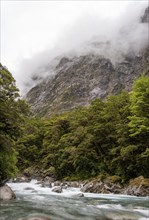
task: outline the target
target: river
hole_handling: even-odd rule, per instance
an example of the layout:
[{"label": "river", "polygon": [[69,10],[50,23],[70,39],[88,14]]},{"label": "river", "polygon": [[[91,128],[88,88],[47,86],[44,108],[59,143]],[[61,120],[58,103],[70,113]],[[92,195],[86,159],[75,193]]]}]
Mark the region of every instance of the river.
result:
[{"label": "river", "polygon": [[[23,217],[28,216],[34,214],[43,214],[49,216],[51,220],[145,220],[149,219],[149,197],[140,197],[121,195],[108,194],[104,194],[84,193],[84,197],[79,197],[80,189],[76,188],[72,188],[64,189],[62,193],[60,194],[52,192],[50,188],[44,188],[37,184],[36,185],[36,180],[33,180],[29,183],[10,183],[8,184],[15,192],[17,199],[12,201],[0,203],[0,220],[18,220]],[[25,190],[26,187],[30,187],[34,189]]]}]

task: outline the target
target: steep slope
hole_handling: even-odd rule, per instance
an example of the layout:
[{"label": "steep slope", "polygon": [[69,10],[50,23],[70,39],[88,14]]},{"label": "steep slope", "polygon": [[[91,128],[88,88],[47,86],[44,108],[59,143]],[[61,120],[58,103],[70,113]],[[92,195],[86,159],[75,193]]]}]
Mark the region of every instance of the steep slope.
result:
[{"label": "steep slope", "polygon": [[111,61],[109,60],[93,54],[74,58],[72,60],[66,57],[61,59],[59,63],[56,67],[57,74],[52,78],[46,81],[46,80],[33,88],[28,92],[27,97],[28,102],[30,103],[35,114],[48,115],[54,113],[66,111],[82,105],[88,105],[90,101],[97,97],[102,98],[114,94],[118,94],[123,88],[130,92],[134,80],[139,77],[141,73],[145,72],[148,68],[149,64],[149,55],[146,50],[142,55],[131,58],[127,57],[123,62],[112,65]]},{"label": "steep slope", "polygon": [[[26,97],[27,101],[31,104],[34,114],[39,114],[42,116],[48,116],[52,114],[59,113],[70,110],[76,107],[81,106],[87,105],[94,99],[98,97],[104,99],[108,96],[113,94],[117,94],[124,89],[130,91],[132,87],[134,80],[139,77],[142,73],[146,73],[148,69],[149,65],[149,51],[148,44],[146,47],[139,51],[139,53],[135,53],[131,50],[126,54],[121,54],[122,58],[118,61],[114,63],[109,59],[103,56],[96,53],[91,52],[81,56],[68,56],[57,58],[57,62],[55,62],[55,66],[51,65],[45,67],[45,72],[49,72],[50,76],[52,68],[52,76],[48,77],[28,92]],[[148,17],[149,11],[147,7],[144,14],[141,18],[141,23],[148,23]],[[99,41],[98,47],[104,46]],[[97,43],[91,42],[96,48]],[[106,42],[106,46],[110,45]]]}]

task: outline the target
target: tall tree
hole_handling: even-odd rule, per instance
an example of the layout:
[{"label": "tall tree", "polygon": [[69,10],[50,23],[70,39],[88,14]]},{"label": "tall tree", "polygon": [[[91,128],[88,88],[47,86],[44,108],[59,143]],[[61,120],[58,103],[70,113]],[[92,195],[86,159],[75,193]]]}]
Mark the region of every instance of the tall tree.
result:
[{"label": "tall tree", "polygon": [[149,77],[147,76],[143,76],[143,75],[135,82],[134,86],[133,91],[131,94],[131,104],[130,106],[131,116],[129,117],[130,121],[129,125],[130,131],[130,136],[132,137],[133,141],[133,146],[135,146],[135,155],[136,155],[135,159],[136,163],[136,167],[138,171],[138,174],[143,174],[143,175],[148,177],[149,176],[149,172],[148,168],[149,164]]},{"label": "tall tree", "polygon": [[14,175],[17,169],[16,166],[16,158],[17,154],[15,148],[15,142],[19,136],[21,131],[20,126],[23,119],[23,115],[27,113],[28,112],[28,108],[24,101],[20,100],[18,90],[15,84],[15,81],[11,74],[7,69],[7,68],[2,66],[2,64],[0,64],[0,182],[1,182],[5,179],[9,178]]}]

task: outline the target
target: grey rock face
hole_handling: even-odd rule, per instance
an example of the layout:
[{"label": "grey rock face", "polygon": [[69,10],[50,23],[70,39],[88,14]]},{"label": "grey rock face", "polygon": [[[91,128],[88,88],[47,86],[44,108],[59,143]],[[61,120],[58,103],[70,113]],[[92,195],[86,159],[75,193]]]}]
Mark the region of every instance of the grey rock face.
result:
[{"label": "grey rock face", "polygon": [[144,14],[141,19],[141,22],[144,23],[149,23],[149,7],[147,7]]},{"label": "grey rock face", "polygon": [[11,200],[16,198],[15,194],[8,185],[3,185],[5,186],[0,187],[0,200],[4,200],[3,201],[7,200]]},{"label": "grey rock face", "polygon": [[134,80],[139,77],[142,73],[146,71],[149,65],[149,55],[147,50],[141,54],[137,56],[129,56],[125,57],[123,62],[113,65],[110,60],[94,54],[85,56],[75,57],[71,60],[67,59],[67,62],[61,59],[55,70],[56,72],[55,77],[41,83],[30,90],[27,95],[27,100],[32,107],[34,114],[39,114],[42,116],[48,116],[55,113],[61,113],[75,108],[75,107],[88,105],[93,99],[98,98],[104,99],[110,95],[116,95],[124,89],[130,91],[132,87]]},{"label": "grey rock face", "polygon": [[[149,45],[145,46],[137,52],[132,49],[130,44],[130,48],[127,52],[123,52],[119,55],[115,54],[117,52],[113,51],[115,56],[119,56],[118,57],[117,61],[113,64],[111,60],[107,59],[105,53],[105,57],[92,52],[86,54],[81,56],[67,56],[60,58],[56,58],[55,66],[53,65],[54,61],[49,65],[45,66],[45,72],[49,72],[49,77],[48,77],[40,83],[34,87],[27,93],[26,98],[32,108],[34,115],[47,116],[58,113],[62,113],[70,110],[80,106],[85,106],[90,104],[93,99],[98,98],[105,99],[107,96],[119,94],[122,90],[131,91],[134,81],[143,73],[149,74],[149,71],[147,72],[149,68]],[[149,22],[149,6],[145,11],[143,15],[140,19],[140,23],[145,23],[144,25]],[[96,42],[94,46],[99,50],[99,54],[102,46],[102,42]],[[107,42],[106,45],[110,50],[110,42]],[[127,36],[127,32],[123,31]],[[39,72],[37,69],[38,74],[39,76]]]}]

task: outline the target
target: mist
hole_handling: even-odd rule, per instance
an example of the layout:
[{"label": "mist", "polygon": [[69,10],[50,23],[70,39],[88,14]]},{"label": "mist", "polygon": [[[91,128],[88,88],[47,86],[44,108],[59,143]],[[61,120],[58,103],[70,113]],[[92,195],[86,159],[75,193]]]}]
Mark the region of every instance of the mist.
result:
[{"label": "mist", "polygon": [[[144,13],[145,8],[147,8],[147,1],[143,2],[131,2],[120,15],[112,16],[103,16],[98,13],[93,13],[90,11],[86,11],[82,14],[77,17],[74,22],[70,24],[66,27],[64,27],[53,46],[47,46],[47,48],[41,52],[27,59],[20,59],[14,73],[17,77],[17,85],[19,86],[20,90],[23,95],[32,87],[43,79],[47,77],[53,76],[57,73],[53,70],[61,57],[65,56],[70,57],[84,55],[90,53],[95,53],[103,56],[111,60],[114,65],[118,62],[122,62],[125,56],[126,55],[131,53],[131,55],[139,55],[144,48],[148,45],[149,38],[148,34],[149,28],[147,23],[141,23],[140,20]],[[44,67],[48,65],[49,69]],[[56,59],[54,58],[59,57]]]}]

